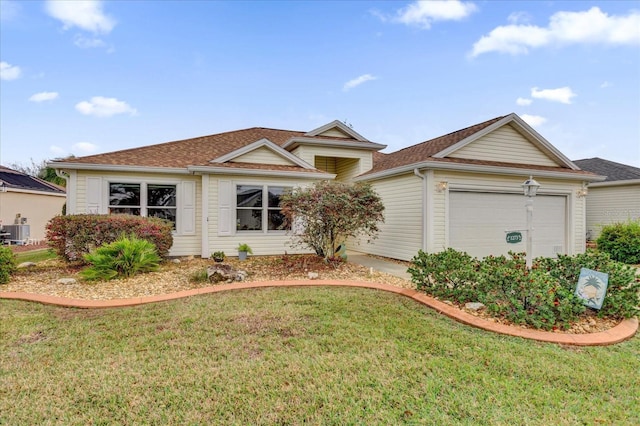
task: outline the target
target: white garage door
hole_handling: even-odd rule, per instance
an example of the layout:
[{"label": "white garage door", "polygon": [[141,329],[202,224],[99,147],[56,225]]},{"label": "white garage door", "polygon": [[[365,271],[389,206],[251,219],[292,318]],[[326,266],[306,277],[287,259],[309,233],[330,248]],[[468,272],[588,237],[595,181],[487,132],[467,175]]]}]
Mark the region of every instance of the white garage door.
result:
[{"label": "white garage door", "polygon": [[[449,195],[449,246],[459,250],[463,250],[472,255],[480,258],[490,254],[498,255],[505,254],[509,251],[526,252],[526,232],[522,232],[522,242],[515,244],[507,244],[505,231],[526,229],[526,212],[525,205],[526,199],[523,195],[515,194],[451,191]],[[558,253],[566,253],[566,196],[537,195],[534,199],[533,222],[533,257],[541,256],[554,257]]]}]

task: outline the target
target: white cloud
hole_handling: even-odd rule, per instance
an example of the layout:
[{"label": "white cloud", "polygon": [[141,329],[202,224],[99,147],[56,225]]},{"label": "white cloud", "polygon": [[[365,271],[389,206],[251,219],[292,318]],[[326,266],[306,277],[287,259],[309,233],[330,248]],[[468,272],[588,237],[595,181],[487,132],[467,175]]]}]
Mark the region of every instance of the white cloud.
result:
[{"label": "white cloud", "polygon": [[539,91],[537,87],[531,88],[531,95],[533,98],[549,100],[549,101],[558,102],[566,104],[571,104],[571,98],[577,96],[570,87],[563,87],[555,89],[544,89]]},{"label": "white cloud", "polygon": [[378,11],[372,11],[372,13],[384,22],[389,21],[412,26],[417,26],[423,29],[429,29],[434,21],[460,20],[468,16],[477,10],[476,4],[469,2],[463,2],[459,0],[419,0],[397,11],[396,15],[391,17],[386,16]]},{"label": "white cloud", "polygon": [[507,19],[511,24],[526,23],[530,22],[531,18],[531,16],[526,12],[521,11],[519,12],[514,12],[509,15]]},{"label": "white cloud", "polygon": [[55,145],[51,145],[49,148],[50,152],[52,152],[54,155],[59,156],[66,155],[67,153],[68,152],[61,147]]},{"label": "white cloud", "polygon": [[104,13],[102,9],[102,2],[98,0],[48,0],[46,4],[46,10],[49,15],[56,19],[60,20],[64,25],[64,30],[75,27],[94,33],[108,33],[112,30],[116,23],[114,19]]},{"label": "white cloud", "polygon": [[91,97],[90,101],[82,101],[75,105],[76,110],[85,115],[91,115],[99,117],[109,117],[118,114],[128,114],[133,116],[137,114],[137,110],[133,108],[125,102],[114,98],[106,98],[101,96]]},{"label": "white cloud", "polygon": [[640,12],[636,11],[631,12],[627,15],[611,16],[603,12],[596,6],[587,11],[579,12],[557,12],[551,16],[547,27],[541,27],[533,25],[509,25],[496,27],[489,34],[482,37],[473,46],[471,56],[475,57],[481,54],[494,51],[512,54],[527,54],[530,48],[537,48],[548,45],[561,45],[581,43],[586,44],[627,45],[635,45],[640,44]]},{"label": "white cloud", "polygon": [[93,48],[106,47],[106,43],[102,40],[98,38],[88,38],[78,34],[74,38],[74,44],[78,47],[87,49],[88,48]]},{"label": "white cloud", "polygon": [[94,144],[87,142],[81,142],[74,144],[72,147],[72,151],[75,152],[79,152],[83,154],[89,154],[95,152],[98,148],[98,146]]},{"label": "white cloud", "polygon": [[530,103],[534,102],[530,99],[526,98],[518,97],[516,101],[516,104],[520,106],[527,106],[532,104]]},{"label": "white cloud", "polygon": [[29,99],[29,101],[36,102],[41,102],[55,100],[60,95],[56,92],[42,92],[32,95]]},{"label": "white cloud", "polygon": [[17,66],[13,66],[6,62],[0,62],[0,79],[5,80],[13,80],[19,78],[21,74],[21,69]]},{"label": "white cloud", "polygon": [[535,115],[525,114],[520,115],[520,116],[526,123],[535,128],[540,126],[546,122],[547,120],[546,118],[541,116]]},{"label": "white cloud", "polygon": [[20,11],[20,6],[17,1],[9,0],[2,0],[0,3],[0,21],[10,21],[14,19],[19,15]]},{"label": "white cloud", "polygon": [[376,80],[378,78],[369,74],[365,74],[360,76],[345,83],[343,87],[343,91],[347,91],[368,81]]},{"label": "white cloud", "polygon": [[600,88],[607,88],[613,86],[613,84],[608,81],[604,81],[600,86]]}]

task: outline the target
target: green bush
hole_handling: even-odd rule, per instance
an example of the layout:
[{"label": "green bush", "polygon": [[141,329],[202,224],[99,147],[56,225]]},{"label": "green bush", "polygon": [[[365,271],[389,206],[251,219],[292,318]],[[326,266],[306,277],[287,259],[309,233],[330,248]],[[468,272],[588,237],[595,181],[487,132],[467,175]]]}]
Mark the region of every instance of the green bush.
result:
[{"label": "green bush", "polygon": [[16,270],[16,259],[14,254],[10,248],[0,246],[0,285],[8,282],[12,273]]},{"label": "green bush", "polygon": [[116,278],[125,278],[140,273],[148,272],[157,270],[161,259],[158,255],[154,244],[144,239],[140,239],[133,235],[129,236],[123,236],[111,243],[104,245],[91,253],[84,255],[85,262],[92,264],[80,273],[86,280],[108,280]]},{"label": "green bush", "polygon": [[166,257],[173,243],[172,230],[172,223],[163,219],[151,218],[129,215],[70,215],[55,217],[48,222],[46,237],[49,245],[60,257],[69,262],[83,262],[84,256],[102,245],[114,242],[123,234],[133,234],[139,238],[148,240],[155,245],[159,257]]},{"label": "green bush", "polygon": [[554,327],[563,328],[568,328],[571,322],[576,320],[579,315],[585,311],[582,301],[571,292],[564,289],[553,276],[537,268],[527,269],[524,254],[520,253],[509,253],[510,257],[500,256],[489,256],[483,259],[480,265],[477,299],[486,305],[488,310],[497,315],[517,324],[527,324],[537,328],[550,329]]},{"label": "green bush", "polygon": [[559,255],[557,259],[545,258],[536,259],[534,266],[545,271],[555,278],[566,291],[573,293],[578,281],[581,268],[586,268],[609,274],[607,292],[598,315],[602,317],[629,318],[640,314],[640,276],[635,275],[635,268],[614,260],[605,252],[589,250],[585,253],[573,256]]},{"label": "green bush", "polygon": [[613,260],[605,253],[592,251],[574,256],[559,255],[557,259],[545,258],[535,259],[531,270],[527,270],[524,254],[511,252],[508,256],[489,256],[480,261],[463,252],[449,249],[443,252],[427,254],[421,251],[414,257],[412,265],[408,270],[417,289],[433,296],[447,299],[459,303],[478,301],[484,303],[492,314],[518,324],[525,324],[544,329],[558,328],[566,329],[587,309],[580,298],[574,294],[582,267],[609,273],[608,289],[599,316],[619,319],[632,317],[640,313],[640,277],[636,276],[634,268]]},{"label": "green bush", "polygon": [[427,254],[421,250],[412,260],[412,265],[408,270],[412,277],[412,281],[418,289],[437,297],[455,300],[461,303],[477,300],[475,287],[477,279],[476,274],[477,261],[465,252],[459,252],[450,248],[443,252]]},{"label": "green bush", "polygon": [[597,248],[609,254],[613,260],[633,265],[640,264],[640,220],[635,221],[629,221],[625,223],[618,223],[604,226],[597,241]]}]

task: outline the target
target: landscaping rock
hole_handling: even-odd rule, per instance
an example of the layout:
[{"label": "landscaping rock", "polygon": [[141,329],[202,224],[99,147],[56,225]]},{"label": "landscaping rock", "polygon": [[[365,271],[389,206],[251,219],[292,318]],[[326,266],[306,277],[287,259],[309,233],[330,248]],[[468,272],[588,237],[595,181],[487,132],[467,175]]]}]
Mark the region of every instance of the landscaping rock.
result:
[{"label": "landscaping rock", "polygon": [[175,264],[180,264],[181,262],[182,261],[178,258],[175,258],[170,261]]},{"label": "landscaping rock", "polygon": [[312,280],[318,279],[319,275],[317,272],[308,272],[308,277],[311,281]]},{"label": "landscaping rock", "polygon": [[478,302],[469,302],[465,304],[465,308],[472,311],[478,311],[483,309],[487,307],[482,303]]},{"label": "landscaping rock", "polygon": [[247,272],[240,270],[235,270],[231,265],[227,264],[215,264],[217,265],[207,266],[207,273],[209,281],[213,283],[226,282],[230,283],[236,281],[244,281],[247,276]]},{"label": "landscaping rock", "polygon": [[77,280],[73,278],[61,278],[57,280],[57,284],[69,285],[76,284],[77,282]]},{"label": "landscaping rock", "polygon": [[29,268],[35,267],[36,265],[36,263],[32,262],[24,262],[17,265],[17,267],[18,269]]}]

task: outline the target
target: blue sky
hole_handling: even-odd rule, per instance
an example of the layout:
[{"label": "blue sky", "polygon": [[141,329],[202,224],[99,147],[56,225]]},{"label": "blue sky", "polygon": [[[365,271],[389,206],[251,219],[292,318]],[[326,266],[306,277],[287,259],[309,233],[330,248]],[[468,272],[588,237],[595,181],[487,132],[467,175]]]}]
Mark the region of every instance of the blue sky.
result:
[{"label": "blue sky", "polygon": [[570,159],[599,157],[640,167],[640,1],[513,1],[426,2],[310,1],[277,2],[149,1],[30,1],[0,0],[0,164],[25,164],[72,154],[82,156],[256,126],[308,131],[335,119],[350,123],[355,130],[372,141],[388,145],[387,153],[510,112],[516,112]]}]

